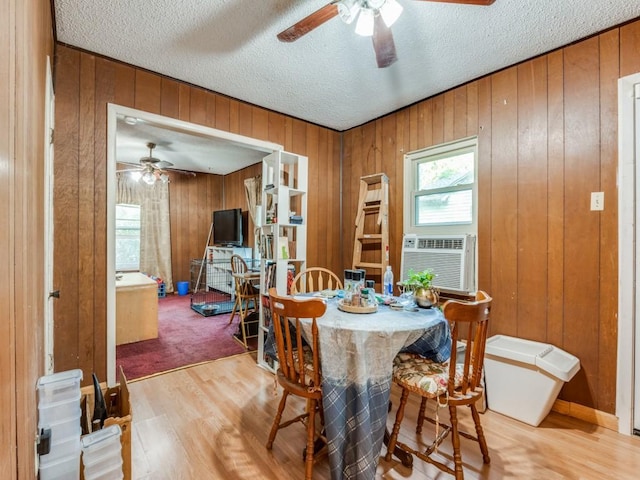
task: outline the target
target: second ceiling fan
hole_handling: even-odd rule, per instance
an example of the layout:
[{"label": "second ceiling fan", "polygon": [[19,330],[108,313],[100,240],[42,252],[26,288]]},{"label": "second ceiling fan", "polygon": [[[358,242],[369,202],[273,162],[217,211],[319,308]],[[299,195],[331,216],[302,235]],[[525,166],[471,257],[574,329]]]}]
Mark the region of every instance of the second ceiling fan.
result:
[{"label": "second ceiling fan", "polygon": [[[356,33],[365,36],[371,36],[376,56],[378,68],[384,68],[389,66],[397,60],[396,49],[390,27],[395,22],[402,12],[402,6],[395,0],[334,0],[278,34],[277,38],[284,42],[293,42],[338,15],[347,24],[354,22],[357,17]],[[423,1],[488,6],[496,0],[416,0]]]}]

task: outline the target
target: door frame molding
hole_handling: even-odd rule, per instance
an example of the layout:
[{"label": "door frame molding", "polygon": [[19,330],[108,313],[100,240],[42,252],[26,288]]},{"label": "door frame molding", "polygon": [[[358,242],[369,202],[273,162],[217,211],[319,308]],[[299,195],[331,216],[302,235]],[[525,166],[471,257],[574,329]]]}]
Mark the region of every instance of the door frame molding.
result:
[{"label": "door frame molding", "polygon": [[55,117],[55,95],[53,82],[51,57],[47,55],[46,60],[45,102],[44,149],[44,262],[44,291],[45,295],[43,312],[44,318],[44,375],[54,373],[54,310],[53,303],[55,299],[51,294],[55,287],[53,278],[54,246],[53,197],[54,183],[54,148],[53,137]]},{"label": "door frame molding", "polygon": [[618,335],[616,414],[619,420],[618,425],[619,433],[631,435],[633,431],[634,417],[636,368],[635,364],[636,342],[640,333],[635,327],[638,310],[635,285],[638,274],[635,266],[637,225],[636,210],[636,190],[640,185],[638,181],[635,154],[635,85],[640,83],[640,73],[619,78],[618,85],[618,249]]},{"label": "door frame molding", "polygon": [[115,104],[107,103],[107,189],[106,193],[107,205],[107,225],[106,300],[106,312],[107,320],[106,333],[107,337],[106,350],[107,386],[116,386],[116,300],[115,277],[115,214],[116,192],[116,157],[117,120],[118,115],[134,117],[154,125],[197,135],[210,137],[225,140],[247,148],[266,152],[265,156],[272,152],[285,149],[282,145],[192,123]]}]

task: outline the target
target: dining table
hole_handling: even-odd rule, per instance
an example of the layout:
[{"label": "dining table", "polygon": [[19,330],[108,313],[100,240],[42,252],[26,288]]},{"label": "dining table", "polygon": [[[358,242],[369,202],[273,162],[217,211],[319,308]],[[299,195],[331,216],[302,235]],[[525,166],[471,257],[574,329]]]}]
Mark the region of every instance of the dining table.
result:
[{"label": "dining table", "polygon": [[[381,304],[376,312],[363,314],[346,312],[339,309],[337,298],[325,299],[327,306],[325,314],[317,319],[322,377],[323,406],[328,455],[332,480],[374,480],[386,429],[386,422],[389,406],[394,358],[401,351],[416,353],[439,362],[448,361],[451,351],[451,340],[448,322],[438,308],[398,310]],[[301,319],[304,334],[310,338],[312,319]]]}]

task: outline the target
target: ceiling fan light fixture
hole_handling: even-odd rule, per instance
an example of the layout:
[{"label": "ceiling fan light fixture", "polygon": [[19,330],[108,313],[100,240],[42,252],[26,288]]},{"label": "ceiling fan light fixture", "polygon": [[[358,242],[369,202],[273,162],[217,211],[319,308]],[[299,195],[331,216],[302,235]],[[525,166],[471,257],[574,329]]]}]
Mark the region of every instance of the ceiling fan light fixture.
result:
[{"label": "ceiling fan light fixture", "polygon": [[146,170],[142,175],[141,180],[148,184],[148,185],[152,185],[154,184],[156,180],[155,176],[153,172]]},{"label": "ceiling fan light fixture", "polygon": [[169,176],[165,173],[161,173],[159,177],[159,179],[161,182],[161,183],[165,184],[169,183]]},{"label": "ceiling fan light fixture", "polygon": [[342,21],[347,24],[351,24],[355,19],[357,17],[360,10],[360,6],[356,0],[341,0],[337,2],[338,13]]},{"label": "ceiling fan light fixture", "polygon": [[386,0],[380,8],[379,11],[381,16],[387,27],[390,27],[394,24],[401,14],[404,8],[395,0]]},{"label": "ceiling fan light fixture", "polygon": [[355,31],[358,35],[365,36],[372,36],[374,29],[374,19],[375,11],[367,8],[363,8],[360,12],[356,26]]}]

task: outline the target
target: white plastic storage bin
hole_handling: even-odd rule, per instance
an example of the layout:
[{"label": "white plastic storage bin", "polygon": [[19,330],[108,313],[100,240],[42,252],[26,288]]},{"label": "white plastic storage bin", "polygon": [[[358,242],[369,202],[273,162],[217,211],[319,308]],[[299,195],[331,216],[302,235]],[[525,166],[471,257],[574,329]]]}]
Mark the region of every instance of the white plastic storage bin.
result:
[{"label": "white plastic storage bin", "polygon": [[85,480],[110,479],[118,479],[122,478],[123,472],[123,461],[121,451],[121,443],[120,439],[122,432],[119,425],[111,425],[95,432],[84,436],[81,440],[82,446],[82,456]]},{"label": "white plastic storage bin", "polygon": [[[80,477],[80,460],[79,455],[72,455],[67,457],[63,457],[47,463],[41,461],[39,468],[39,476],[40,480],[78,480]],[[40,458],[44,460],[44,456]]]},{"label": "white plastic storage bin", "polygon": [[39,407],[48,407],[54,404],[77,400],[80,392],[80,383],[83,377],[82,369],[71,370],[43,376],[38,379],[37,384]]},{"label": "white plastic storage bin", "polygon": [[49,425],[61,423],[65,420],[78,419],[78,425],[80,425],[79,421],[81,414],[81,405],[80,407],[81,393],[79,389],[77,395],[70,400],[66,401],[43,405],[38,406],[39,418],[39,426],[43,427]]},{"label": "white plastic storage bin", "polygon": [[501,335],[497,335],[487,339],[484,365],[487,399],[489,409],[537,427],[548,414],[564,383],[569,381],[581,369],[578,358],[552,345]]}]

